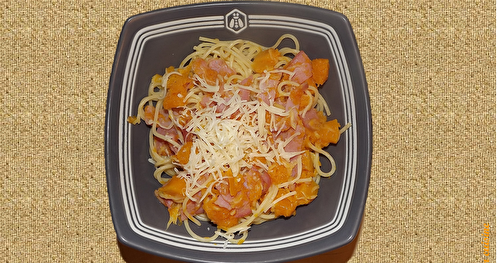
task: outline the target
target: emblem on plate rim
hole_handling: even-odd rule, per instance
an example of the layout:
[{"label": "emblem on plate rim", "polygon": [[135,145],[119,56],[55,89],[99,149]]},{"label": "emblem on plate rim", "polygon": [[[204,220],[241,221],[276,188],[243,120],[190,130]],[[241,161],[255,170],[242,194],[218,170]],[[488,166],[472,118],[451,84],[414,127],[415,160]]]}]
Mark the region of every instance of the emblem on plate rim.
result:
[{"label": "emblem on plate rim", "polygon": [[239,10],[238,9],[234,9],[225,15],[225,27],[229,30],[237,34],[238,33],[242,31],[246,28],[248,24],[247,15]]}]

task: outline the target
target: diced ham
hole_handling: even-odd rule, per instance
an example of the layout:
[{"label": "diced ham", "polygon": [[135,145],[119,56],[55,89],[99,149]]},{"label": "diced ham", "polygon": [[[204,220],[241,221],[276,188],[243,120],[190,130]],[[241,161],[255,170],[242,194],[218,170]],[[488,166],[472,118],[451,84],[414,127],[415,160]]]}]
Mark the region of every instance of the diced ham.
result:
[{"label": "diced ham", "polygon": [[179,139],[179,135],[176,128],[174,127],[167,129],[165,129],[161,127],[157,127],[157,131],[159,134],[167,136],[173,140],[176,141]]},{"label": "diced ham", "polygon": [[158,120],[159,125],[163,127],[167,127],[171,126],[172,122],[168,117],[168,112],[163,109],[161,109],[159,113]]},{"label": "diced ham", "polygon": [[251,75],[245,79],[244,79],[239,83],[242,85],[246,86],[250,86],[252,84],[253,80],[253,75]]},{"label": "diced ham", "polygon": [[226,200],[227,196],[225,199],[223,195],[219,195],[215,202],[215,204],[219,206],[227,209],[230,210],[232,209],[231,204]]},{"label": "diced ham", "polygon": [[291,140],[284,148],[286,152],[298,152],[302,150],[302,141],[296,138],[299,138],[299,136],[298,136]]},{"label": "diced ham", "polygon": [[302,66],[298,67],[294,70],[294,75],[292,78],[292,80],[297,82],[298,83],[302,83],[308,80],[312,75],[312,66],[309,64],[303,64]]},{"label": "diced ham", "polygon": [[159,155],[166,156],[171,155],[171,152],[169,144],[165,141],[159,138],[155,137],[154,140],[154,146],[156,150],[156,151]]},{"label": "diced ham", "polygon": [[160,202],[161,203],[166,207],[170,208],[174,203],[173,201],[169,199],[165,199],[159,196],[158,191],[155,191],[155,195]]},{"label": "diced ham", "polygon": [[188,142],[193,141],[194,135],[193,133],[189,133],[185,130],[182,131],[184,138],[184,142]]},{"label": "diced ham", "polygon": [[257,98],[264,102],[268,105],[271,105],[274,101],[276,97],[278,84],[279,85],[282,74],[281,73],[277,73],[275,74],[271,74],[269,78],[260,82],[259,84],[259,88],[261,92],[257,94]]},{"label": "diced ham", "polygon": [[219,113],[224,112],[225,110],[228,106],[224,104],[218,104],[217,107],[216,112]]},{"label": "diced ham", "polygon": [[320,128],[316,125],[314,124],[319,124],[319,118],[318,113],[316,109],[309,109],[302,118],[302,121],[304,125],[307,129],[316,130]]},{"label": "diced ham", "polygon": [[215,85],[218,76],[222,76],[222,77],[235,74],[235,71],[227,65],[225,61],[221,59],[215,59],[207,60],[200,58],[198,58],[193,60],[191,64],[193,69],[194,73],[198,75],[207,81],[211,85]]},{"label": "diced ham", "polygon": [[236,218],[241,218],[252,214],[252,211],[250,206],[247,202],[245,205],[237,209],[236,208],[236,212],[234,216]]},{"label": "diced ham", "polygon": [[265,172],[259,173],[261,179],[263,183],[263,193],[267,193],[268,190],[272,183],[271,179],[268,173],[264,171]]},{"label": "diced ham", "polygon": [[[158,133],[165,136],[169,137],[171,140],[175,141],[179,141],[179,135],[176,128],[174,127],[173,127],[169,129],[165,129],[161,127],[158,127],[157,130]],[[169,143],[165,142],[168,146],[170,150],[172,153],[176,154],[179,149],[178,149],[173,145]]]},{"label": "diced ham", "polygon": [[285,110],[288,111],[293,108],[299,108],[299,105],[296,105],[290,97],[287,100],[285,107]]},{"label": "diced ham", "polygon": [[234,75],[235,73],[235,71],[227,65],[225,61],[222,59],[213,59],[208,62],[208,67],[211,69],[216,71],[219,75],[223,76]]},{"label": "diced ham", "polygon": [[[190,200],[189,200],[186,205],[186,211],[191,215],[196,215],[202,213],[203,213],[202,203],[201,202],[197,202]],[[200,191],[199,193],[201,193]]]},{"label": "diced ham", "polygon": [[[168,112],[161,108],[158,114],[158,124],[162,127],[166,128],[171,126],[172,122],[168,117]],[[155,110],[155,106],[147,105],[144,109],[144,118],[147,125],[152,125],[154,121]]]},{"label": "diced ham", "polygon": [[195,59],[191,62],[192,68],[195,74],[196,74],[207,81],[209,85],[213,85],[216,83],[218,72],[210,68],[208,62],[205,60],[201,58],[196,58],[198,59]]},{"label": "diced ham", "polygon": [[219,113],[223,112],[228,108],[230,103],[229,104],[230,97],[226,97],[224,100],[224,102],[220,103],[217,104],[216,112]]},{"label": "diced ham", "polygon": [[279,85],[280,81],[279,80],[269,79],[265,81],[262,81],[259,86],[262,91],[267,91],[273,88],[275,88]]},{"label": "diced ham", "polygon": [[240,89],[239,92],[238,91],[240,98],[241,96],[242,101],[249,101],[250,99],[250,91],[246,89]]},{"label": "diced ham", "polygon": [[297,125],[295,129],[290,129],[285,133],[282,134],[282,139],[286,140],[290,136],[297,134],[283,149],[287,152],[298,152],[303,150],[303,144],[305,133],[305,128],[301,125]]},{"label": "diced ham", "polygon": [[[296,164],[292,169],[291,176],[293,178],[295,178],[297,175],[298,168]],[[290,188],[291,191],[294,191],[292,190],[294,189]],[[294,183],[293,186],[295,186]]]},{"label": "diced ham", "polygon": [[275,100],[276,95],[276,91],[274,89],[266,92],[259,93],[257,96],[259,99],[268,105],[271,105],[271,102]]},{"label": "diced ham", "polygon": [[209,107],[212,101],[211,102],[211,98],[212,96],[208,94],[205,94],[202,98],[200,102],[200,103],[203,108],[205,108]]},{"label": "diced ham", "polygon": [[285,65],[284,69],[294,72],[294,76],[290,79],[297,82],[298,83],[302,83],[312,77],[313,73],[312,62],[309,58],[305,53],[304,51],[300,51],[287,65]]}]

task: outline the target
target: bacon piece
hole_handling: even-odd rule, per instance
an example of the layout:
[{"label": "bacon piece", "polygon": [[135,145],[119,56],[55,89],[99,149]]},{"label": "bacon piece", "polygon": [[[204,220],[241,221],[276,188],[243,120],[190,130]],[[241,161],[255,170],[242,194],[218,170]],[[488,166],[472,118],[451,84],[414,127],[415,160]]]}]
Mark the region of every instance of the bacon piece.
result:
[{"label": "bacon piece", "polygon": [[268,91],[271,89],[276,89],[280,83],[282,75],[282,73],[272,73],[274,74],[270,74],[270,76],[268,79],[264,80],[259,83],[259,88],[263,91]]},{"label": "bacon piece", "polygon": [[[165,129],[161,127],[157,127],[157,132],[160,134],[170,138],[170,139],[174,141],[178,141],[179,139],[179,135],[176,128],[174,127],[173,127],[169,129]],[[170,151],[170,152],[177,153],[178,149],[173,145],[162,139],[158,138],[155,135],[155,139],[159,141],[157,146],[161,148],[156,148],[158,153],[160,149],[161,151],[165,145],[167,145]],[[159,142],[164,142],[164,144]]]},{"label": "bacon piece", "polygon": [[[152,125],[154,121],[155,110],[156,110],[154,106],[150,105],[146,105],[144,109],[144,118],[147,125]],[[158,124],[162,127],[170,127],[172,123],[172,122],[168,117],[168,112],[161,108],[158,114]]]},{"label": "bacon piece", "polygon": [[172,123],[172,122],[168,117],[168,112],[163,109],[162,108],[159,112],[158,119],[158,124],[163,127],[170,127]]},{"label": "bacon piece", "polygon": [[170,199],[167,199],[163,198],[159,195],[157,190],[153,193],[155,193],[155,195],[160,202],[161,203],[166,207],[170,208],[174,203],[175,202]]}]

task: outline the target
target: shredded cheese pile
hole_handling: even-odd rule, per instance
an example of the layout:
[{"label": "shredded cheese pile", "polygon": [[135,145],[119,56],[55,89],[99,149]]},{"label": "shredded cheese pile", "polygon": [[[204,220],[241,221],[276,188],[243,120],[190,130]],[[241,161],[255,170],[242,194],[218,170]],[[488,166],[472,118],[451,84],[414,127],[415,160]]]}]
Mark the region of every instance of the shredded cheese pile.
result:
[{"label": "shredded cheese pile", "polygon": [[[223,170],[231,169],[232,174],[238,174],[244,167],[249,169],[256,164],[267,171],[268,166],[258,158],[264,158],[270,163],[281,162],[282,159],[288,161],[295,156],[299,155],[304,151],[296,152],[287,152],[283,149],[295,136],[290,137],[285,141],[279,140],[275,142],[270,141],[270,131],[280,130],[274,121],[276,116],[287,117],[291,114],[282,109],[258,100],[245,100],[238,94],[238,90],[245,89],[255,92],[255,88],[251,86],[243,86],[239,84],[225,83],[223,87],[224,92],[233,94],[229,100],[222,98],[220,93],[215,93],[210,100],[218,105],[227,105],[222,112],[217,112],[217,107],[198,108],[194,114],[189,108],[183,112],[193,117],[183,128],[188,132],[196,135],[190,154],[188,163],[183,165],[184,170],[179,173],[187,182],[187,193],[199,186],[198,182],[203,175],[214,174],[217,181],[224,180]],[[207,90],[208,84],[201,80],[197,85],[203,86],[199,89]],[[269,72],[264,76],[257,79],[258,83],[266,82]],[[266,115],[270,116],[271,122],[266,120]],[[195,79],[200,80],[199,76],[195,75]],[[176,124],[182,127],[181,123]]]}]

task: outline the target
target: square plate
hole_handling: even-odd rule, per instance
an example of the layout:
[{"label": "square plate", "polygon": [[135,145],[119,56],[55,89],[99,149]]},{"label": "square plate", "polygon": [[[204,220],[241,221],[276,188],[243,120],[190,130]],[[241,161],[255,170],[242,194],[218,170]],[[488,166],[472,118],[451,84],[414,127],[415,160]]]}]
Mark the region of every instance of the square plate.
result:
[{"label": "square plate", "polygon": [[[112,217],[119,241],[128,246],[160,256],[192,262],[271,262],[286,261],[311,256],[341,247],[349,243],[355,238],[362,220],[369,183],[372,148],[372,127],[368,91],[361,59],[355,38],[348,19],[343,15],[333,11],[302,5],[283,3],[257,2],[224,2],[188,5],[159,10],[133,16],[125,22],[117,47],[109,85],[105,129],[105,150],[107,182]],[[279,219],[253,226],[246,241],[242,245],[227,244],[222,240],[206,243],[196,241],[188,234],[183,226],[170,226],[167,232],[168,210],[154,197],[154,192],[160,185],[153,177],[154,166],[149,163],[148,127],[144,124],[135,126],[127,123],[127,117],[135,115],[139,101],[145,96],[152,76],[158,73],[162,74],[167,66],[177,67],[199,42],[200,36],[225,40],[243,39],[250,40],[265,46],[271,46],[286,32],[296,36],[300,43],[300,49],[305,51],[310,58],[326,58],[330,60],[329,80],[320,89],[332,112],[330,119],[337,118],[342,125],[349,123],[353,124],[342,136],[338,144],[330,146],[326,150],[335,158],[337,169],[332,178],[321,178],[319,195],[310,205],[298,207],[296,216],[286,219]],[[216,226],[203,222],[201,227],[191,227],[200,236],[212,236]],[[325,163],[323,170],[329,169]]]}]

